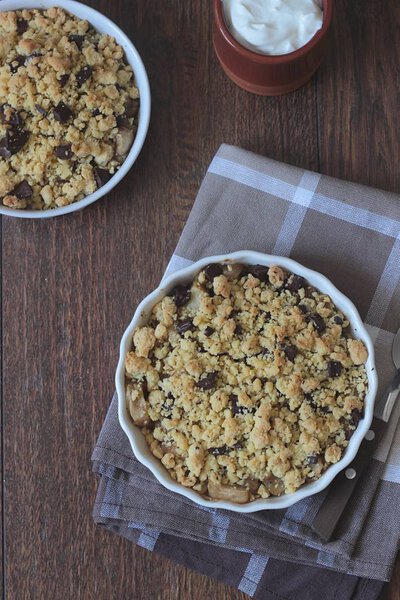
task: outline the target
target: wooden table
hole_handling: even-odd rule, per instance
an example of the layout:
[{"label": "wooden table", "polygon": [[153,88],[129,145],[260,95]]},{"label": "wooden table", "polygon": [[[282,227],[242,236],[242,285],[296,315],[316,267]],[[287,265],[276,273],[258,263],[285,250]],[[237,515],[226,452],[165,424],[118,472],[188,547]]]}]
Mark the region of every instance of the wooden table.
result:
[{"label": "wooden table", "polygon": [[[395,0],[337,0],[331,54],[315,79],[297,93],[279,98],[255,97],[238,89],[225,77],[215,59],[211,39],[211,2],[204,0],[99,0],[91,4],[121,25],[137,46],[148,69],[153,95],[153,112],[148,139],[135,167],[112,194],[76,215],[40,222],[2,218],[2,367],[3,569],[8,600],[44,599],[189,600],[244,600],[244,595],[173,564],[93,526],[91,514],[97,484],[90,467],[91,452],[105,416],[112,391],[120,337],[139,300],[157,284],[176,243],[206,169],[221,142],[231,143],[305,168],[394,191],[400,192],[399,78],[400,52],[400,4]],[[388,595],[391,600],[400,600],[400,562]]]}]

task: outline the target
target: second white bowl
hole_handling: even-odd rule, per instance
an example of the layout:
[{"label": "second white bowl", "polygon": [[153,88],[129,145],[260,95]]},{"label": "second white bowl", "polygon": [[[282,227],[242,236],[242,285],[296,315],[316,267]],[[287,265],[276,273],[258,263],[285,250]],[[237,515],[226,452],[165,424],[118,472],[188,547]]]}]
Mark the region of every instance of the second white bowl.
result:
[{"label": "second white bowl", "polygon": [[[160,286],[143,300],[139,305],[130,324],[123,335],[120,347],[120,354],[115,380],[118,397],[118,409],[120,425],[128,436],[134,453],[138,460],[148,468],[163,486],[203,506],[227,509],[242,513],[247,513],[270,509],[280,509],[285,508],[302,499],[324,490],[338,473],[346,467],[354,458],[362,441],[370,427],[372,421],[374,404],[378,382],[374,360],[374,350],[372,341],[354,304],[343,294],[323,275],[307,268],[288,258],[263,254],[251,251],[240,251],[230,254],[204,258],[191,265],[165,278]],[[127,410],[125,394],[125,358],[132,345],[132,335],[135,328],[145,324],[154,305],[162,299],[175,285],[191,282],[197,273],[209,263],[226,262],[247,264],[276,265],[303,277],[314,287],[330,296],[335,304],[348,317],[353,336],[362,340],[368,350],[369,356],[366,366],[369,387],[365,400],[364,415],[353,435],[343,456],[339,462],[330,466],[318,480],[304,485],[294,493],[266,499],[260,499],[241,505],[226,501],[213,501],[207,500],[194,490],[187,488],[173,480],[162,464],[151,452],[140,429],[134,425]]]},{"label": "second white bowl", "polygon": [[106,184],[88,196],[65,207],[43,210],[18,210],[9,208],[0,204],[0,214],[20,218],[49,218],[63,215],[80,210],[107,194],[123,179],[137,159],[145,140],[149,126],[151,107],[151,97],[149,83],[145,67],[137,50],[125,33],[113,22],[99,12],[79,2],[71,0],[1,0],[0,5],[0,12],[28,9],[46,9],[57,6],[82,19],[86,19],[97,31],[114,37],[119,45],[124,49],[126,58],[133,70],[140,97],[140,106],[137,133],[127,157],[119,169]]}]

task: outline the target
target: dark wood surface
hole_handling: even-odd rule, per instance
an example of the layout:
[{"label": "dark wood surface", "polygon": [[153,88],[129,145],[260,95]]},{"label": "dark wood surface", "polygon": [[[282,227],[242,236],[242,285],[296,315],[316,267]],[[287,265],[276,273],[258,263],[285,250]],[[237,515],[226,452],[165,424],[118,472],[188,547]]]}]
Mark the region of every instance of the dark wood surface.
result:
[{"label": "dark wood surface", "polygon": [[[147,144],[129,175],[108,197],[77,214],[42,223],[2,218],[2,434],[3,502],[2,507],[4,579],[7,599],[224,600],[245,600],[244,595],[173,564],[95,527],[90,516],[97,486],[90,467],[91,451],[105,416],[112,392],[119,340],[139,300],[157,284],[173,250],[207,166],[220,143],[229,142],[309,169],[400,192],[398,109],[400,50],[400,5],[397,0],[337,0],[331,54],[315,79],[297,93],[277,99],[254,97],[232,85],[216,63],[211,41],[211,2],[204,0],[100,0],[90,3],[121,25],[137,46],[148,69],[153,95],[153,112]],[[400,600],[400,562],[387,596],[391,600]]]}]

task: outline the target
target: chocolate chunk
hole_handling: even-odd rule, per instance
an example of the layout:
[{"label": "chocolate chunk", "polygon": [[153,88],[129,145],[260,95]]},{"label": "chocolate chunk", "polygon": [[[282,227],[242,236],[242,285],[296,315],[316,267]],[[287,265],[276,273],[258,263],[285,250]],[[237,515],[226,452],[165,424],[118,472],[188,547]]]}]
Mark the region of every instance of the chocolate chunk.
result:
[{"label": "chocolate chunk", "polygon": [[[10,125],[18,128],[22,128],[23,124],[23,120],[19,112],[5,104],[0,106],[0,122],[6,125]],[[6,115],[6,109],[9,108],[11,113],[7,119]]]},{"label": "chocolate chunk", "polygon": [[56,120],[62,123],[66,123],[69,119],[73,117],[73,112],[70,107],[63,102],[62,101],[54,108],[53,109],[53,113]]},{"label": "chocolate chunk", "polygon": [[355,430],[349,428],[349,429],[346,430],[345,434],[345,438],[348,442],[350,440]]},{"label": "chocolate chunk", "polygon": [[12,154],[11,153],[6,144],[6,138],[2,138],[1,140],[0,138],[0,158],[2,158],[6,159],[10,158]]},{"label": "chocolate chunk", "polygon": [[320,408],[320,412],[323,414],[331,414],[332,412],[330,408],[325,406]]},{"label": "chocolate chunk", "polygon": [[17,55],[15,59],[13,59],[9,66],[12,73],[15,74],[21,66],[24,66],[25,64],[26,57],[21,55]]},{"label": "chocolate chunk", "polygon": [[304,396],[306,400],[310,405],[313,409],[313,410],[317,410],[318,406],[312,395],[310,393],[306,393]]},{"label": "chocolate chunk", "polygon": [[129,119],[127,118],[123,115],[117,115],[116,118],[116,123],[119,128],[122,128],[129,129],[131,126]]},{"label": "chocolate chunk", "polygon": [[292,345],[286,345],[282,347],[282,348],[286,357],[289,361],[294,362],[295,359],[298,353],[298,351],[296,347]]},{"label": "chocolate chunk", "polygon": [[31,197],[33,193],[33,189],[32,188],[26,180],[24,180],[18,184],[11,193],[20,199],[25,199]]},{"label": "chocolate chunk", "polygon": [[307,464],[312,465],[314,465],[318,463],[318,455],[313,454],[307,457]]},{"label": "chocolate chunk", "polygon": [[205,276],[208,281],[212,282],[214,278],[222,274],[223,272],[223,268],[221,264],[217,263],[213,263],[205,267],[204,272]]},{"label": "chocolate chunk", "polygon": [[193,331],[195,328],[192,319],[188,318],[185,319],[177,322],[176,328],[177,332],[181,335],[188,331]]},{"label": "chocolate chunk", "polygon": [[231,410],[234,417],[238,414],[242,415],[245,411],[245,407],[241,406],[238,405],[238,398],[235,394],[231,394],[229,398],[229,402],[231,406]]},{"label": "chocolate chunk", "polygon": [[109,181],[112,176],[107,170],[96,167],[94,168],[93,169],[93,173],[97,188],[99,188],[103,186]]},{"label": "chocolate chunk", "polygon": [[270,350],[267,348],[262,348],[260,353],[263,358],[264,356],[264,358],[270,355]]},{"label": "chocolate chunk", "polygon": [[238,403],[238,398],[236,395],[232,394],[231,394],[229,398],[229,402],[231,405],[232,414],[234,415],[238,414],[239,410]]},{"label": "chocolate chunk", "polygon": [[211,327],[209,326],[207,326],[204,331],[204,335],[207,337],[209,337],[213,334],[215,330]]},{"label": "chocolate chunk", "polygon": [[148,389],[147,380],[145,379],[141,382],[142,388],[142,392],[145,399],[146,401],[148,398],[149,393]]},{"label": "chocolate chunk", "polygon": [[67,144],[65,145],[61,145],[55,148],[55,155],[60,159],[64,160],[68,160],[72,158],[72,155],[71,144]]},{"label": "chocolate chunk", "polygon": [[5,110],[7,106],[8,105],[2,104],[4,105],[0,105],[0,122],[3,124],[7,124],[7,122],[8,122],[6,117]]},{"label": "chocolate chunk", "polygon": [[350,338],[352,333],[351,328],[349,324],[347,327],[342,328],[342,334],[343,334],[345,338]]},{"label": "chocolate chunk", "polygon": [[93,69],[89,66],[84,66],[76,75],[76,79],[79,87],[80,87],[91,77]]},{"label": "chocolate chunk", "polygon": [[303,314],[304,314],[308,313],[308,309],[305,305],[301,304],[298,304],[298,307]]},{"label": "chocolate chunk", "polygon": [[28,27],[28,23],[26,20],[22,18],[18,18],[17,21],[17,34],[20,35],[21,35],[27,31]]},{"label": "chocolate chunk", "polygon": [[297,292],[301,289],[306,287],[307,283],[305,279],[303,277],[296,275],[292,275],[287,284],[286,285],[286,289],[287,289],[292,292]]},{"label": "chocolate chunk", "polygon": [[313,286],[307,286],[305,290],[305,297],[309,298],[313,298],[313,294],[317,291],[316,290]]},{"label": "chocolate chunk", "polygon": [[240,336],[243,334],[243,329],[241,325],[239,324],[237,324],[235,328],[234,333],[235,335]]},{"label": "chocolate chunk", "polygon": [[97,108],[96,108],[92,110],[92,116],[94,116],[94,117],[99,115],[101,114],[99,109]]},{"label": "chocolate chunk", "polygon": [[39,104],[35,104],[35,107],[38,112],[42,115],[45,116],[47,115],[47,111],[40,106]]},{"label": "chocolate chunk", "polygon": [[6,135],[0,142],[0,156],[4,158],[8,158],[12,155],[16,154],[25,145],[29,138],[29,134],[25,131],[16,127],[12,127],[7,131]]},{"label": "chocolate chunk", "polygon": [[210,372],[205,375],[202,379],[197,382],[196,386],[201,389],[205,390],[209,390],[215,387],[217,377],[217,373],[215,372]]},{"label": "chocolate chunk", "polygon": [[271,319],[271,314],[268,310],[268,312],[264,312],[265,316],[265,323],[268,323]]},{"label": "chocolate chunk", "polygon": [[221,447],[212,447],[208,449],[208,451],[209,453],[215,455],[213,456],[218,456],[223,455],[229,452],[229,447],[225,445]]},{"label": "chocolate chunk", "polygon": [[75,43],[79,50],[83,49],[82,48],[83,43],[84,39],[84,36],[77,34],[71,34],[68,36],[68,40],[71,42]]},{"label": "chocolate chunk", "polygon": [[65,86],[69,79],[70,75],[68,74],[64,74],[60,77],[59,81],[61,88],[65,87]]},{"label": "chocolate chunk", "polygon": [[258,279],[262,282],[267,282],[268,280],[268,267],[261,265],[248,265],[247,268],[247,273]]},{"label": "chocolate chunk", "polygon": [[178,285],[172,290],[172,294],[175,303],[177,307],[181,307],[185,305],[189,302],[191,298],[191,294],[190,285]]},{"label": "chocolate chunk", "polygon": [[341,375],[342,369],[342,365],[340,362],[336,361],[329,361],[328,366],[328,371],[329,377],[334,378],[338,377]]},{"label": "chocolate chunk", "polygon": [[126,101],[125,106],[125,113],[126,117],[131,118],[135,117],[137,115],[139,108],[139,99],[132,99],[130,98]]},{"label": "chocolate chunk", "polygon": [[357,426],[359,422],[363,417],[363,415],[361,411],[357,409],[353,409],[351,413],[351,422],[352,424]]},{"label": "chocolate chunk", "polygon": [[15,127],[15,128],[22,129],[24,122],[23,124],[23,120],[19,112],[17,111],[15,111],[11,117],[9,121],[9,124]]},{"label": "chocolate chunk", "polygon": [[337,316],[334,317],[334,322],[339,325],[342,325],[343,323],[343,319],[341,317]]},{"label": "chocolate chunk", "polygon": [[313,313],[311,316],[311,320],[312,320],[318,333],[323,333],[326,329],[326,325],[324,320],[321,315],[317,313]]}]

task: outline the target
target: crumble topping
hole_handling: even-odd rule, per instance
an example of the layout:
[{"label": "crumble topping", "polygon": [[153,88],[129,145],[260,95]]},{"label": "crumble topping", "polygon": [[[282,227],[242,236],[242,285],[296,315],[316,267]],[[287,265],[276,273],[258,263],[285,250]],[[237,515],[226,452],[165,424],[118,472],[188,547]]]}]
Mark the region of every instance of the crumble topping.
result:
[{"label": "crumble topping", "polygon": [[125,160],[136,134],[139,105],[139,94],[131,67],[126,64],[122,47],[111,37],[98,32],[87,22],[57,7],[46,10],[19,10],[0,13],[0,201],[6,206],[17,209],[32,209],[43,210],[68,205],[87,196],[106,183]]},{"label": "crumble topping", "polygon": [[304,278],[275,266],[228,264],[211,264],[201,271],[190,284],[177,286],[153,308],[146,325],[134,330],[132,350],[126,356],[126,400],[133,422],[140,427],[153,454],[159,458],[173,479],[210,499],[224,499],[239,503],[295,492],[303,484],[318,479],[330,465],[340,460],[358,423],[363,417],[364,401],[368,386],[365,364],[368,354],[363,342],[352,338],[347,318],[333,303],[330,297],[310,286]]}]

